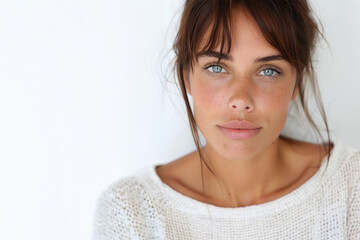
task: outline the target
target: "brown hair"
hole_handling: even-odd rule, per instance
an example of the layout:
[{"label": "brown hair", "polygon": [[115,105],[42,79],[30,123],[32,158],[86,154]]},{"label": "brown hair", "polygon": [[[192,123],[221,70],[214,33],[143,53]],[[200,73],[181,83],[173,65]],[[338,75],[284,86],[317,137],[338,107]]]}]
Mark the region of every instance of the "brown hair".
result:
[{"label": "brown hair", "polygon": [[[182,15],[179,29],[173,47],[176,55],[175,60],[175,67],[180,87],[187,111],[189,121],[194,141],[200,155],[201,169],[203,162],[213,174],[214,173],[209,167],[203,157],[196,122],[190,106],[185,85],[184,73],[192,69],[193,63],[196,59],[198,54],[208,52],[220,46],[220,55],[223,53],[229,53],[231,48],[231,13],[234,5],[240,5],[250,13],[259,27],[267,41],[274,47],[279,50],[285,60],[286,60],[295,67],[297,74],[296,83],[298,87],[300,104],[307,119],[318,135],[322,140],[322,145],[328,154],[329,159],[331,144],[328,124],[321,98],[312,62],[312,56],[318,37],[322,35],[313,16],[307,0],[186,0]],[[305,88],[309,85],[317,104],[318,109],[324,123],[327,135],[326,142],[314,120],[309,112],[308,103],[305,97]],[[199,51],[199,45],[205,36],[205,32],[210,32],[209,37],[203,47]]]}]

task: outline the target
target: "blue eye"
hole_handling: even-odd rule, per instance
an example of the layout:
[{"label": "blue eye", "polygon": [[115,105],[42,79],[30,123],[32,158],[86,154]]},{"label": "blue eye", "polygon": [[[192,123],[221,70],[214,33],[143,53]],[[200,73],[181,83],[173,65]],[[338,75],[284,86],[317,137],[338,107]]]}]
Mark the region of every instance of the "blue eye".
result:
[{"label": "blue eye", "polygon": [[270,68],[265,68],[267,69],[262,70],[260,74],[261,75],[268,77],[274,77],[278,74],[280,74],[280,72],[274,69]]},{"label": "blue eye", "polygon": [[272,76],[274,74],[274,70],[270,69],[265,69],[264,71],[264,75],[268,76]]},{"label": "blue eye", "polygon": [[217,73],[226,72],[221,66],[217,65],[213,65],[207,68],[210,72]]}]

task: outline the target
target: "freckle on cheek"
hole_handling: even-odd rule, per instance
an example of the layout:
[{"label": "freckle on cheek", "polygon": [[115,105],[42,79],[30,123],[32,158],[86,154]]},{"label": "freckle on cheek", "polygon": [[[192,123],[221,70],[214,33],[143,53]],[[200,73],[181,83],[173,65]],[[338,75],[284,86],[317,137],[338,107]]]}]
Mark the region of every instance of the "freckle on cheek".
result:
[{"label": "freckle on cheek", "polygon": [[281,103],[286,99],[283,98],[287,97],[287,95],[285,89],[279,89],[278,91],[274,93],[274,98],[273,96],[274,101]]}]

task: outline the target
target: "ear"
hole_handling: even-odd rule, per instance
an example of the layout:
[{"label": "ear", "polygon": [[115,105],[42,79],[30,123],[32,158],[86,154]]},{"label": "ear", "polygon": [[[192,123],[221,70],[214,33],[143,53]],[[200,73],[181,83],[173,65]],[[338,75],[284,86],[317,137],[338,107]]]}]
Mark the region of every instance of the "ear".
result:
[{"label": "ear", "polygon": [[190,83],[189,76],[189,71],[183,70],[182,74],[184,81],[186,90],[188,94],[192,96],[191,93]]}]

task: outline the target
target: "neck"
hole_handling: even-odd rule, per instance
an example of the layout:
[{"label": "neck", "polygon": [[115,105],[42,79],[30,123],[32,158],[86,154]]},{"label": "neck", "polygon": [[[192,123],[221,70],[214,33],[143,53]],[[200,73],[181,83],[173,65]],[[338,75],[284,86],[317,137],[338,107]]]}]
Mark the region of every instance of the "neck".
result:
[{"label": "neck", "polygon": [[204,172],[205,190],[207,195],[212,198],[222,202],[227,205],[238,206],[244,206],[258,203],[265,196],[274,190],[280,181],[279,176],[282,176],[281,172],[284,170],[284,163],[281,151],[280,150],[281,140],[277,139],[274,143],[269,146],[260,153],[248,159],[230,160],[219,156],[211,147],[207,146],[204,147],[204,151],[208,157],[206,160],[212,170],[214,170],[214,175],[204,166]]}]

